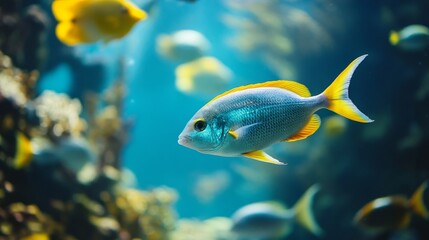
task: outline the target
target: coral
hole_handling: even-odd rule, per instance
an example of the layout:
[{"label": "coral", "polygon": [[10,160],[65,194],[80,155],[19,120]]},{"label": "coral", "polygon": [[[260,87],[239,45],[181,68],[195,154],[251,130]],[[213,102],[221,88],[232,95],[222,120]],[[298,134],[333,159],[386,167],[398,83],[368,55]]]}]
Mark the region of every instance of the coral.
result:
[{"label": "coral", "polygon": [[203,221],[193,220],[187,219],[183,219],[178,222],[177,227],[171,236],[171,240],[198,240],[202,239],[209,240],[232,240],[236,239],[229,230],[232,224],[230,219],[222,217],[216,217]]},{"label": "coral", "polygon": [[173,230],[175,222],[175,217],[174,213],[170,207],[172,203],[174,203],[177,197],[175,192],[173,190],[166,188],[159,188],[149,192],[143,192],[131,189],[123,189],[118,191],[118,195],[115,206],[119,209],[117,218],[123,230],[128,229],[144,229],[143,236],[131,235],[131,238],[136,237],[141,237],[142,239],[155,240],[168,239],[169,233]]},{"label": "coral", "polygon": [[[88,138],[91,143],[97,150],[99,154],[99,158],[97,164],[97,169],[99,173],[104,166],[112,166],[118,169],[121,167],[121,155],[122,149],[127,140],[129,131],[132,125],[132,121],[128,119],[123,120],[121,116],[122,112],[123,99],[125,91],[124,76],[124,62],[123,60],[119,62],[120,68],[120,72],[118,78],[111,87],[104,92],[103,101],[94,94],[88,94],[86,100],[88,116]],[[99,104],[102,105],[101,109],[96,109]]]},{"label": "coral", "polygon": [[46,133],[53,137],[68,136],[80,136],[86,125],[85,121],[79,117],[82,110],[82,106],[79,100],[75,99],[71,99],[66,95],[57,93],[50,91],[44,91],[43,94],[34,100],[34,105],[38,116],[41,120],[41,132]]},{"label": "coral", "polygon": [[39,122],[33,118],[31,109],[28,104],[33,93],[34,87],[38,76],[38,72],[26,73],[14,67],[9,57],[0,52],[0,161],[3,161],[10,165],[20,167],[27,164],[20,163],[27,163],[30,147],[28,138],[31,128]]},{"label": "coral", "polygon": [[[33,100],[34,83],[37,79],[37,73],[27,74],[13,67],[11,59],[0,53],[0,239],[21,240],[35,240],[58,239],[72,240],[81,239],[108,240],[118,239],[125,240],[137,239],[160,240],[168,239],[175,224],[175,213],[172,206],[178,196],[172,189],[160,188],[145,192],[124,187],[121,181],[126,177],[121,170],[120,155],[128,133],[129,123],[121,118],[124,89],[123,81],[119,80],[107,92],[103,107],[99,110],[95,107],[100,101],[96,97],[88,107],[88,121],[91,128],[86,132],[86,121],[81,118],[82,104],[76,99],[72,99],[66,95],[48,91]],[[24,156],[35,155],[33,161],[26,161],[30,165],[25,169],[14,167],[18,157],[23,155],[22,151],[26,151]],[[91,158],[93,148],[96,156],[95,163]]]},{"label": "coral", "polygon": [[10,58],[3,54],[0,50],[0,96],[11,99],[18,105],[22,107],[30,99],[35,87],[36,81],[39,75],[37,71],[33,71],[29,73],[26,73],[14,67]]},{"label": "coral", "polygon": [[29,236],[35,234],[43,235],[47,235],[55,231],[54,227],[55,225],[52,220],[47,216],[42,213],[37,206],[33,205],[27,205],[17,202],[19,203],[14,203],[3,209],[2,207],[0,210],[0,237],[3,236],[8,238],[6,239],[24,239]]}]

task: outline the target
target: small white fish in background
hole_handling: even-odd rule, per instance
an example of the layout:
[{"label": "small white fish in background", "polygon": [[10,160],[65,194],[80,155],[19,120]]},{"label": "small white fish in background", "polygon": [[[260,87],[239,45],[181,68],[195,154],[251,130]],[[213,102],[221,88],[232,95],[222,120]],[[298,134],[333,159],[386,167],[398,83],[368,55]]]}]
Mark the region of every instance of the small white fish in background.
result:
[{"label": "small white fish in background", "polygon": [[201,57],[191,62],[185,63],[178,66],[175,71],[176,77],[176,86],[179,91],[189,95],[212,97],[224,91],[231,79],[232,75],[232,71],[217,59],[213,57]]},{"label": "small white fish in background", "polygon": [[157,50],[160,55],[168,59],[182,62],[191,61],[205,55],[209,48],[210,48],[210,44],[206,38],[199,32],[192,30],[181,30],[169,35],[164,34],[160,35],[157,39]]},{"label": "small white fish in background", "polygon": [[233,214],[232,219],[233,224],[231,230],[234,233],[241,239],[281,239],[290,234],[295,222],[302,226],[317,236],[321,236],[323,231],[314,219],[314,215],[312,210],[313,200],[315,195],[319,190],[319,186],[316,184],[309,188],[292,209],[286,209],[285,206],[278,202],[260,202],[247,205],[239,209]]},{"label": "small white fish in background", "polygon": [[420,51],[426,49],[429,45],[429,28],[423,25],[418,25],[417,24],[408,26],[397,32],[395,31],[391,31],[389,39],[390,43],[394,46],[398,46],[401,49],[407,51]]}]

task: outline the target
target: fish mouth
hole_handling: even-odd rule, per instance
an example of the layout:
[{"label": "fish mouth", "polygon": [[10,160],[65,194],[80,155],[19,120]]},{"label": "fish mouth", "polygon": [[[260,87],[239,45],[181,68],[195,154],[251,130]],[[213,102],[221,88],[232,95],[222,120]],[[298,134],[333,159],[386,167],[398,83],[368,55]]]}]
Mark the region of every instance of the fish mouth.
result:
[{"label": "fish mouth", "polygon": [[186,147],[190,147],[191,139],[189,137],[181,136],[181,134],[178,138],[178,144],[179,144]]},{"label": "fish mouth", "polygon": [[216,151],[215,150],[217,147],[214,149],[210,148],[206,149],[202,149],[194,146],[192,144],[192,138],[191,138],[187,136],[181,136],[181,134],[178,138],[178,144],[183,146],[197,151],[202,153],[209,154],[213,154],[211,153]]}]

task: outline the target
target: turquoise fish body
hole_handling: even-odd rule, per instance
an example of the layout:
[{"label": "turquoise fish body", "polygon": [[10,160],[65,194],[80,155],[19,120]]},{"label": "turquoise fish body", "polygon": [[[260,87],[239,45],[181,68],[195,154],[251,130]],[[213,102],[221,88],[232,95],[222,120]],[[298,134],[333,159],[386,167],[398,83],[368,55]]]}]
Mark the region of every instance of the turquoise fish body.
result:
[{"label": "turquoise fish body", "polygon": [[[269,87],[262,88],[248,89],[241,91],[232,93],[207,105],[202,111],[202,115],[207,114],[219,119],[217,121],[222,122],[224,126],[220,125],[224,130],[223,142],[219,147],[214,154],[224,156],[236,156],[253,151],[263,149],[273,144],[287,139],[304,127],[314,112],[327,105],[323,95],[307,98],[302,97],[290,91],[284,89]],[[239,137],[236,139],[228,133],[229,129],[239,133]]]},{"label": "turquoise fish body", "polygon": [[241,155],[252,159],[277,164],[284,164],[261,150],[280,141],[295,141],[304,139],[316,132],[320,125],[320,118],[314,113],[321,108],[326,108],[340,115],[352,120],[364,123],[373,122],[356,107],[348,97],[348,89],[353,72],[367,55],[363,55],[355,60],[346,67],[325,91],[313,97],[305,86],[297,82],[281,80],[249,85],[232,89],[216,97],[204,106],[190,119],[179,137],[179,144],[203,153],[222,156],[237,156]]}]

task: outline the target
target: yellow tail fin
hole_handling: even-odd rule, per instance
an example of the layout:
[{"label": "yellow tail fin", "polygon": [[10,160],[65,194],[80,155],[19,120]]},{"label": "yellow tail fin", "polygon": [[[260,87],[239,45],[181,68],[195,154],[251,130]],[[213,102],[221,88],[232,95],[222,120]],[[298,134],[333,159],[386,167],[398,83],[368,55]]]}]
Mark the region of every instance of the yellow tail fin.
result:
[{"label": "yellow tail fin", "polygon": [[399,41],[399,37],[400,39],[398,32],[392,31],[390,33],[389,40],[392,45],[397,45]]},{"label": "yellow tail fin", "polygon": [[413,195],[410,200],[410,205],[414,213],[424,218],[429,218],[429,213],[424,203],[424,193],[427,188],[428,182],[429,181],[424,181],[426,182],[422,183]]},{"label": "yellow tail fin", "polygon": [[301,225],[317,236],[321,236],[323,233],[323,231],[317,223],[314,218],[314,215],[311,207],[312,207],[313,200],[315,195],[319,190],[319,188],[318,184],[314,184],[316,185],[311,186],[298,201],[295,205],[294,208],[296,221]]},{"label": "yellow tail fin", "polygon": [[327,98],[328,104],[328,109],[342,116],[355,121],[364,123],[368,123],[373,121],[360,111],[353,103],[349,98],[348,93],[348,89],[352,75],[357,67],[364,59],[368,55],[364,55],[357,58],[346,67],[331,84],[322,94]]}]

